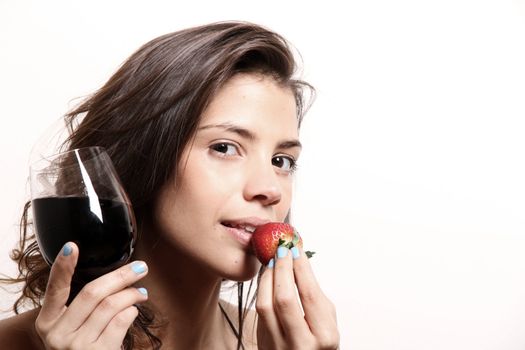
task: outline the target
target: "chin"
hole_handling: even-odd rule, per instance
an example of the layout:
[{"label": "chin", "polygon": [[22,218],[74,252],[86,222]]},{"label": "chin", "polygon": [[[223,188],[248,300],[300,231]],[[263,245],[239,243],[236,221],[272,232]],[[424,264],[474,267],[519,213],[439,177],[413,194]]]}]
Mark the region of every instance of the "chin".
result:
[{"label": "chin", "polygon": [[261,265],[255,256],[250,255],[241,260],[234,260],[227,266],[227,270],[222,272],[222,277],[231,281],[240,282],[245,282],[251,280],[256,277],[260,269]]}]

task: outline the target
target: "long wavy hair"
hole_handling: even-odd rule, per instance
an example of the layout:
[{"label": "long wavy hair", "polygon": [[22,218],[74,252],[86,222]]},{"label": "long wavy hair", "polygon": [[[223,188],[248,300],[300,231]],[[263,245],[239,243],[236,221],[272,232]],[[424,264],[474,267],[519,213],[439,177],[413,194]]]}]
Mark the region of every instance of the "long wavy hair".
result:
[{"label": "long wavy hair", "polygon": [[[163,185],[175,173],[182,153],[195,133],[203,112],[219,89],[233,76],[240,73],[253,73],[268,76],[293,91],[297,106],[299,125],[313,95],[314,90],[308,83],[294,78],[297,74],[296,56],[289,43],[280,35],[258,25],[244,22],[219,22],[170,33],[151,40],[131,55],[102,87],[64,117],[71,135],[61,150],[92,146],[100,146],[105,148],[112,160],[133,206],[139,229],[144,219],[150,215],[151,205]],[[1,279],[5,283],[23,283],[21,295],[13,305],[14,312],[18,314],[25,303],[39,308],[45,294],[50,268],[43,258],[36,241],[30,215],[31,202],[26,202],[20,224],[20,240],[17,248],[12,250],[11,257],[18,265],[18,277]],[[160,348],[162,342],[155,335],[154,328],[159,326],[152,307],[146,303],[139,307],[139,315],[130,328],[123,344],[123,348],[145,347]],[[238,348],[243,348],[242,331],[247,309],[254,301],[243,303],[243,283],[238,281],[238,329],[234,328],[231,321],[223,310],[238,339]]]}]

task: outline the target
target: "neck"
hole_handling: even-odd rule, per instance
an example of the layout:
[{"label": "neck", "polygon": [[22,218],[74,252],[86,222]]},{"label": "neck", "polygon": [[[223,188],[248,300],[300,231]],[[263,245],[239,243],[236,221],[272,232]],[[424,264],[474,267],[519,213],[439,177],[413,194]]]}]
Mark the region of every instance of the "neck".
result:
[{"label": "neck", "polygon": [[136,251],[136,258],[146,261],[149,270],[148,275],[138,283],[147,288],[149,296],[148,300],[164,325],[159,335],[165,347],[172,349],[182,349],[231,348],[235,338],[219,308],[219,302],[221,279],[217,276],[211,275],[204,268],[197,265],[190,257],[186,256],[167,241],[148,242],[146,237],[154,235],[145,234]]}]

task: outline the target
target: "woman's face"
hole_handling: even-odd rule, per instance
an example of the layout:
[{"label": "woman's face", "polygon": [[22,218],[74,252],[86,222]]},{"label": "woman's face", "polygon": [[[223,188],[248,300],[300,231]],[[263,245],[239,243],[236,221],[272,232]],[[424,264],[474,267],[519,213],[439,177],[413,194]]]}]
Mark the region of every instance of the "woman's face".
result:
[{"label": "woman's face", "polygon": [[251,279],[258,272],[259,264],[251,252],[249,242],[254,228],[269,221],[283,221],[291,206],[293,170],[301,149],[298,139],[298,125],[295,100],[292,91],[277,84],[272,78],[250,74],[238,74],[223,86],[204,112],[193,142],[184,151],[175,181],[169,182],[164,186],[156,204],[156,223],[167,241],[171,243],[175,254],[182,253],[220,277],[238,281]]}]

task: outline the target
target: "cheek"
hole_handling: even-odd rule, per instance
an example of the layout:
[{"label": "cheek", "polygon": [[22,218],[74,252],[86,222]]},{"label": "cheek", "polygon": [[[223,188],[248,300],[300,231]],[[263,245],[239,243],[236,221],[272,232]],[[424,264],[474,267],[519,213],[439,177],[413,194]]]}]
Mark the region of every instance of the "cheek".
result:
[{"label": "cheek", "polygon": [[289,212],[291,208],[292,196],[292,181],[287,179],[288,180],[283,181],[281,188],[282,192],[281,201],[276,205],[275,209],[277,216],[278,221],[284,221]]},{"label": "cheek", "polygon": [[174,201],[179,213],[185,213],[181,218],[182,222],[190,221],[190,225],[195,226],[195,220],[202,222],[207,224],[217,219],[222,208],[228,203],[230,198],[236,195],[240,190],[239,186],[242,182],[241,177],[242,172],[236,169],[222,165],[218,162],[210,161],[209,157],[203,152],[195,152],[188,160],[184,169],[179,173],[178,180],[178,184],[179,188]]},{"label": "cheek", "polygon": [[242,172],[232,168],[222,166],[217,162],[210,161],[206,155],[191,157],[184,172],[179,178],[179,182],[181,190],[187,200],[199,205],[206,204],[210,207],[224,199],[235,192],[239,190],[238,187],[241,182],[240,175]]}]

